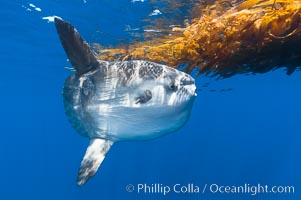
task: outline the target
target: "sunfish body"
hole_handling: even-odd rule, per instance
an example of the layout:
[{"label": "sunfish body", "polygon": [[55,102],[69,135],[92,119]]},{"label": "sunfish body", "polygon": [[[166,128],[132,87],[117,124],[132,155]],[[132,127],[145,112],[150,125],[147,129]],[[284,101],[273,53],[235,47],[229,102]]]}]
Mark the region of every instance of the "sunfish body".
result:
[{"label": "sunfish body", "polygon": [[76,70],[75,74],[66,79],[63,92],[65,112],[72,126],[82,135],[89,138],[90,142],[80,166],[77,182],[78,185],[82,185],[91,177],[95,174],[110,148],[115,142],[122,141],[147,140],[159,137],[175,131],[182,127],[189,117],[195,96],[195,81],[190,75],[167,66],[146,61],[139,60],[116,62],[110,62],[99,60],[97,55],[81,37],[77,30],[69,23],[55,17],[55,23],[58,34],[69,60]]}]

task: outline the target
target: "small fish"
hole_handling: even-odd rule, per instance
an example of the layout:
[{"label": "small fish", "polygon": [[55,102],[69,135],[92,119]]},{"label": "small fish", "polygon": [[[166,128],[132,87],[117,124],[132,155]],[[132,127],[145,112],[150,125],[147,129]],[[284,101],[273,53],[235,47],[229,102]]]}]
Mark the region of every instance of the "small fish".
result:
[{"label": "small fish", "polygon": [[55,17],[55,24],[60,40],[69,60],[74,67],[75,73],[66,79],[63,91],[63,95],[65,112],[71,124],[81,135],[90,138],[90,143],[82,160],[78,175],[77,182],[79,186],[85,184],[88,179],[94,176],[109,150],[114,143],[121,141],[126,141],[147,140],[156,138],[175,131],[182,127],[189,118],[194,100],[196,96],[195,91],[196,90],[195,81],[190,75],[167,66],[142,60],[137,60],[117,62],[111,62],[100,60],[96,53],[92,50],[86,41],[82,39],[79,33],[71,24],[57,17]]}]

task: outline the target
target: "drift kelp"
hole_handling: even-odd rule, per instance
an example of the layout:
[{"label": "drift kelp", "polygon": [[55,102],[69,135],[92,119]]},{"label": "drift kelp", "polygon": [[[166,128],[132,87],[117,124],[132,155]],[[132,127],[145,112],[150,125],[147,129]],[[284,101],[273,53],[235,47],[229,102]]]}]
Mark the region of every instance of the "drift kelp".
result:
[{"label": "drift kelp", "polygon": [[[224,1],[216,1],[214,5],[207,6],[203,9],[200,9],[200,13],[203,14],[200,18],[195,18],[190,25],[185,28],[175,28],[170,31],[171,35],[145,42],[140,42],[130,45],[118,48],[99,51],[100,59],[115,60],[144,59],[156,62],[164,63],[177,69],[181,65],[187,66],[185,71],[189,72],[195,68],[198,68],[200,74],[205,73],[210,73],[223,77],[227,77],[239,73],[263,73],[279,67],[285,66],[289,75],[301,64],[301,49],[297,47],[301,44],[300,22],[301,16],[301,0],[248,0],[243,2],[234,4],[228,3]],[[226,4],[229,6],[219,6]]]}]

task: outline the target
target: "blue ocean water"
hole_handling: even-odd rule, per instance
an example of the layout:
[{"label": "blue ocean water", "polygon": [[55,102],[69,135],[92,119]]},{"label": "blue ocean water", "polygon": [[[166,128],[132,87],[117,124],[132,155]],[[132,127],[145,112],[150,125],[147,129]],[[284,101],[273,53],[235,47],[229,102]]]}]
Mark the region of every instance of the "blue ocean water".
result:
[{"label": "blue ocean water", "polygon": [[[300,71],[288,76],[281,69],[260,75],[245,76],[241,75],[222,80],[203,77],[197,77],[198,94],[189,121],[180,131],[152,141],[118,143],[112,148],[97,174],[84,187],[78,187],[75,182],[79,165],[89,141],[75,132],[68,122],[63,110],[62,89],[65,78],[72,73],[64,68],[70,66],[56,33],[54,24],[42,18],[55,15],[72,22],[89,42],[96,42],[107,46],[120,44],[120,38],[127,42],[132,36],[125,30],[127,26],[140,27],[144,25],[143,19],[155,9],[148,0],[132,2],[128,0],[111,1],[107,0],[23,1],[2,1],[0,15],[2,20],[0,27],[1,49],[0,47],[1,71],[0,87],[1,91],[0,155],[0,169],[1,173],[0,192],[0,199],[161,199],[301,199],[301,128],[300,123],[301,105],[301,84]],[[260,185],[277,186],[294,186],[294,193],[269,194],[257,193],[222,193],[210,191],[210,185],[213,191],[215,184],[221,186]],[[165,195],[161,193],[137,191],[138,184],[168,186],[172,188],[175,184],[200,186],[200,193],[181,193],[171,192]],[[126,187],[132,183],[135,190],[127,193]]]}]

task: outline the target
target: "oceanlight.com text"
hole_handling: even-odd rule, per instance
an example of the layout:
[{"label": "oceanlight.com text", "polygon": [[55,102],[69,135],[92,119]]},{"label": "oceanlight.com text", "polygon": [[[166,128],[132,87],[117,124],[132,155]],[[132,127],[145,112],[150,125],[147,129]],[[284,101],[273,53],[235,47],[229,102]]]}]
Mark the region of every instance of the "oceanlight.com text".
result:
[{"label": "oceanlight.com text", "polygon": [[143,183],[136,184],[128,184],[125,188],[128,193],[146,194],[161,195],[165,196],[172,193],[177,194],[226,194],[224,195],[231,194],[242,194],[255,196],[261,194],[295,194],[295,187],[292,185],[285,185],[272,186],[265,184],[260,184],[260,183],[252,185],[247,183],[240,185],[224,185],[212,183],[213,184],[201,184],[191,183],[183,184],[177,183],[173,184],[151,183],[153,184]]},{"label": "oceanlight.com text", "polygon": [[208,190],[209,188],[210,193],[216,193],[225,194],[223,193],[230,194],[247,194],[254,195],[268,193],[277,194],[281,194],[283,193],[288,194],[292,194],[296,191],[295,190],[294,186],[275,186],[263,185],[259,184],[255,185],[246,184],[238,186],[221,185],[215,184],[210,184]]}]

